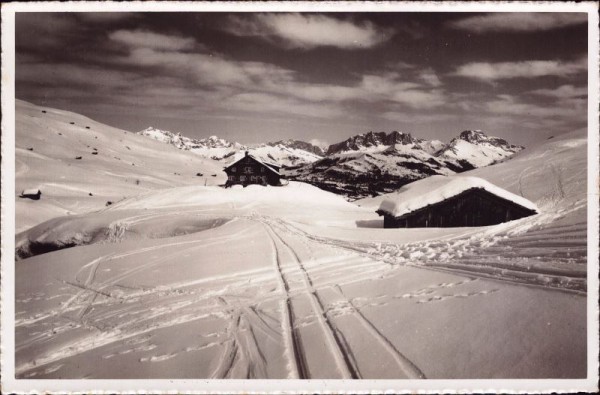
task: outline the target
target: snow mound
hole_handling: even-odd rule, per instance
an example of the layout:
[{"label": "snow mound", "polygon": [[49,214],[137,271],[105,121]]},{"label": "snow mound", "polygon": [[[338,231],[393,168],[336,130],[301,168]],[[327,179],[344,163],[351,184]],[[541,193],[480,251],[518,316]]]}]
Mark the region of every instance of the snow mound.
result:
[{"label": "snow mound", "polygon": [[468,176],[469,177],[448,177],[437,175],[407,185],[399,189],[396,193],[388,195],[387,199],[382,201],[379,210],[389,213],[394,216],[398,217],[408,213],[430,205],[435,204],[473,188],[480,188],[497,196],[515,203],[529,209],[539,212],[538,208],[535,204],[528,200],[505,190],[481,178]]},{"label": "snow mound", "polygon": [[299,182],[291,182],[286,187],[251,185],[245,188],[231,188],[192,186],[167,189],[155,192],[138,197],[125,200],[112,206],[110,210],[129,209],[148,209],[169,208],[187,206],[201,206],[205,207],[218,206],[237,208],[245,208],[250,207],[268,209],[280,209],[292,213],[300,208],[311,209],[327,208],[333,210],[343,210],[362,211],[364,210],[348,202],[342,197],[322,190],[311,185]]}]

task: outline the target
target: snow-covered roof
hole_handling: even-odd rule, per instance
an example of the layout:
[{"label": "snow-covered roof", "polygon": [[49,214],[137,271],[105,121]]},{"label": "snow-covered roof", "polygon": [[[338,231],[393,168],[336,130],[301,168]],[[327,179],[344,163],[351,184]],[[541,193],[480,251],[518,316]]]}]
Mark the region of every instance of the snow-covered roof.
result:
[{"label": "snow-covered roof", "polygon": [[280,175],[279,171],[277,170],[280,166],[281,165],[275,163],[269,162],[267,162],[258,158],[251,154],[248,154],[238,159],[223,169],[226,170],[232,167],[242,160],[247,157],[249,157],[260,163],[268,169],[275,173],[275,174]]},{"label": "snow-covered roof", "polygon": [[36,188],[31,188],[33,189],[24,189],[21,194],[23,196],[27,196],[41,194],[41,192],[40,190]]},{"label": "snow-covered roof", "polygon": [[482,178],[466,176],[453,176],[449,177],[440,175],[436,175],[412,183],[404,186],[394,193],[388,195],[388,197],[382,201],[379,210],[390,214],[396,217],[401,216],[430,205],[435,204],[452,197],[472,188],[480,188],[499,197],[510,201],[523,207],[539,212],[538,207],[530,201],[520,196],[514,194],[490,183]]}]

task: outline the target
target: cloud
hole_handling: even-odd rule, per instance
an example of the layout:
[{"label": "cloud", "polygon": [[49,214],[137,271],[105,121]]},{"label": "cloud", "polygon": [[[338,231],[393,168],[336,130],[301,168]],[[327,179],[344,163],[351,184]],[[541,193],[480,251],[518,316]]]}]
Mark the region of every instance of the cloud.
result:
[{"label": "cloud", "polygon": [[525,102],[514,96],[510,95],[498,95],[496,99],[485,103],[484,107],[488,112],[521,116],[546,118],[562,118],[585,120],[582,116],[587,109],[587,99],[568,98],[549,105],[543,105]]},{"label": "cloud", "polygon": [[269,113],[292,114],[313,117],[339,117],[344,113],[335,105],[328,105],[316,104],[297,100],[293,98],[270,94],[251,92],[253,93],[241,93],[228,98],[224,103],[227,108],[258,113]]},{"label": "cloud", "polygon": [[335,47],[345,49],[363,49],[373,47],[389,39],[393,33],[389,30],[380,28],[371,22],[356,23],[351,21],[342,20],[323,15],[308,14],[271,13],[273,14],[257,14],[250,17],[246,16],[231,16],[225,30],[239,36],[260,36],[276,43],[281,43],[284,47],[308,49],[324,46]]},{"label": "cloud", "polygon": [[464,30],[477,33],[494,32],[521,32],[544,31],[560,28],[573,25],[582,24],[587,22],[587,14],[583,13],[572,13],[558,12],[556,13],[496,13],[479,16],[474,16],[449,23],[449,26],[455,29]]},{"label": "cloud", "polygon": [[587,87],[576,87],[572,85],[563,85],[559,87],[554,89],[539,89],[528,92],[529,93],[544,96],[558,98],[568,98],[583,97],[587,96]]},{"label": "cloud", "polygon": [[419,78],[429,85],[435,87],[441,86],[442,84],[439,78],[433,69],[429,68],[421,72],[419,76]]},{"label": "cloud", "polygon": [[584,57],[576,61],[538,60],[514,62],[501,62],[497,63],[477,62],[460,65],[452,75],[482,80],[493,81],[505,79],[520,78],[532,78],[546,76],[557,76],[562,77],[587,71],[587,62]]},{"label": "cloud", "polygon": [[[171,48],[186,47],[191,44],[167,46],[161,44],[172,41],[173,36],[164,36],[149,32],[132,32],[119,31],[110,35],[111,39],[126,43],[130,46],[129,54],[119,60],[123,63],[140,67],[152,67],[164,75],[175,76],[192,84],[207,87],[213,89],[229,87],[232,94],[244,92],[255,96],[240,96],[236,102],[237,108],[251,108],[247,98],[253,97],[275,111],[280,112],[284,109],[281,104],[284,97],[290,99],[288,113],[319,116],[324,112],[312,107],[308,107],[306,102],[318,103],[331,109],[338,103],[345,101],[361,101],[365,102],[390,101],[414,108],[432,108],[442,105],[444,101],[444,93],[439,89],[430,89],[441,84],[432,70],[426,70],[422,77],[427,83],[403,80],[399,73],[386,71],[375,74],[365,74],[356,84],[348,86],[329,84],[314,84],[297,81],[295,72],[271,64],[259,62],[237,61],[218,55],[193,52],[181,52]],[[157,36],[153,43],[161,42],[160,49],[146,47],[148,39]],[[279,103],[273,104],[264,94],[279,98]],[[177,41],[186,39],[177,36]]]},{"label": "cloud", "polygon": [[88,87],[95,86],[99,90],[105,90],[109,89],[129,86],[134,80],[140,77],[135,73],[91,66],[82,66],[70,64],[56,63],[52,64],[40,63],[21,63],[16,69],[16,81],[21,82],[36,83],[55,86],[59,85],[64,86],[84,86]]},{"label": "cloud", "polygon": [[191,38],[160,34],[142,30],[119,30],[109,34],[109,39],[116,42],[132,47],[175,51],[191,49],[195,46],[195,40]]},{"label": "cloud", "polygon": [[419,109],[428,109],[438,107],[444,105],[446,102],[446,98],[444,93],[441,89],[419,90],[413,89],[411,90],[398,91],[391,97],[395,102],[402,103],[412,108]]},{"label": "cloud", "polygon": [[389,111],[382,114],[382,118],[397,122],[418,123],[446,122],[449,121],[454,120],[458,117],[454,114],[436,113],[425,113],[403,112]]},{"label": "cloud", "polygon": [[323,149],[326,149],[331,144],[327,141],[322,139],[320,139],[315,138],[310,140],[307,142],[311,144],[314,146],[319,147]]}]

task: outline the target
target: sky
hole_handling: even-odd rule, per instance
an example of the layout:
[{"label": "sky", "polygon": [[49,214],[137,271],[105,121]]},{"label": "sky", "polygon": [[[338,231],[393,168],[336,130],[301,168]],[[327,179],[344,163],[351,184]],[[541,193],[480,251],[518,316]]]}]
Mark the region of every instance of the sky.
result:
[{"label": "sky", "polygon": [[587,15],[583,13],[453,13],[449,12],[321,13],[163,13],[157,12],[135,13],[20,13],[16,14],[15,42],[16,98],[37,104],[81,113],[103,123],[135,132],[152,126],[199,139],[213,135],[246,144],[293,138],[326,146],[359,133],[401,130],[420,138],[448,141],[463,130],[476,129],[524,145],[587,126]]}]

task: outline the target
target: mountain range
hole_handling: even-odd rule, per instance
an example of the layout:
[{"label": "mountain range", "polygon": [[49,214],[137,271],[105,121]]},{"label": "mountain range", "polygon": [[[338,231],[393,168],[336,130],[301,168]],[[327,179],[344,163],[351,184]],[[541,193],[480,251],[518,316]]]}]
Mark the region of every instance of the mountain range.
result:
[{"label": "mountain range", "polygon": [[427,140],[413,137],[410,133],[398,132],[370,132],[353,136],[343,141],[330,145],[325,151],[309,143],[297,140],[285,140],[254,145],[243,145],[213,136],[203,139],[192,139],[179,134],[153,128],[149,128],[137,133],[214,160],[222,161],[224,166],[238,159],[247,151],[264,160],[277,162],[283,166],[283,172],[288,178],[306,182],[350,198],[358,198],[391,192],[406,184],[431,175],[448,175],[492,164],[510,157],[524,148],[497,137],[487,136],[482,130],[465,130],[448,143],[437,140]]}]

